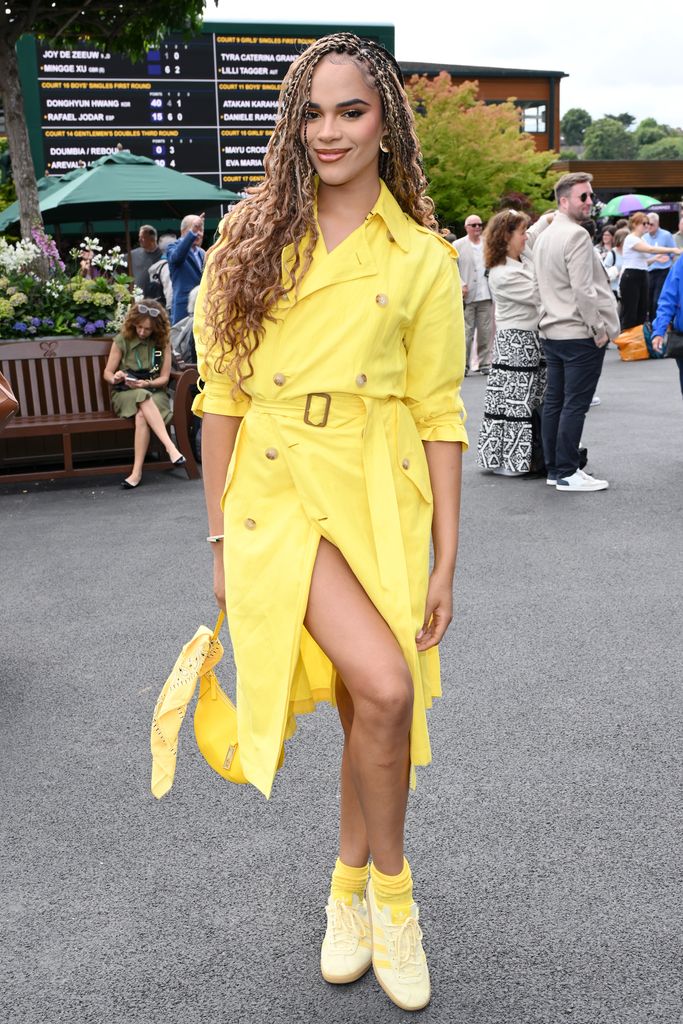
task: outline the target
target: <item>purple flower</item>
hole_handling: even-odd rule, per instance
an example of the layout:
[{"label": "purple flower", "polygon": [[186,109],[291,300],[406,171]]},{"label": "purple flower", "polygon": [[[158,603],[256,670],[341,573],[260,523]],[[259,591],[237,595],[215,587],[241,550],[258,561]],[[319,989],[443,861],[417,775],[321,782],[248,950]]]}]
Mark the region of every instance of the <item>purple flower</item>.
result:
[{"label": "purple flower", "polygon": [[99,330],[103,330],[105,327],[105,323],[103,320],[99,319],[94,322],[95,329],[96,328]]},{"label": "purple flower", "polygon": [[25,332],[27,331],[27,325],[23,322],[15,322],[12,328],[16,331]]},{"label": "purple flower", "polygon": [[94,323],[88,322],[81,328],[85,334],[94,334],[97,329]]},{"label": "purple flower", "polygon": [[54,327],[54,323],[53,319],[49,318],[43,318],[42,321],[42,325],[46,327]]},{"label": "purple flower", "polygon": [[79,325],[82,329],[87,322],[86,318],[77,315],[76,322]]},{"label": "purple flower", "polygon": [[31,317],[31,322],[32,326],[37,327],[41,326],[41,319],[37,317],[33,317],[32,319]]}]

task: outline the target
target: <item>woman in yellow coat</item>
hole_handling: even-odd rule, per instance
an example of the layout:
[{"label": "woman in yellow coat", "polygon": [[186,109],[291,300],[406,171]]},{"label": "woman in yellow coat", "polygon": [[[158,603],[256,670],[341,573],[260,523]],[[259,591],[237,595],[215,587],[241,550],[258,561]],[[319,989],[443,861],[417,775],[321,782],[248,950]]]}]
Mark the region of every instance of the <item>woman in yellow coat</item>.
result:
[{"label": "woman in yellow coat", "polygon": [[[225,221],[209,257],[196,311],[195,326],[203,387],[194,408],[203,418],[202,451],[210,540],[214,546],[214,588],[219,604],[226,604],[237,669],[238,728],[242,767],[248,779],[268,797],[285,740],[296,730],[294,716],[325,699],[337,705],[344,733],[339,857],[334,870],[321,955],[322,974],[331,983],[354,981],[372,965],[382,987],[398,1006],[418,1010],[430,999],[430,982],[403,844],[408,787],[415,767],[431,761],[425,711],[440,691],[437,645],[451,620],[459,506],[461,452],[466,439],[459,389],[464,370],[461,292],[455,250],[434,231],[433,205],[426,196],[413,120],[395,59],[375,43],[344,33],[320,39],[294,62],[283,85],[278,121],[265,158],[266,179]],[[429,572],[430,529],[435,563]]]}]

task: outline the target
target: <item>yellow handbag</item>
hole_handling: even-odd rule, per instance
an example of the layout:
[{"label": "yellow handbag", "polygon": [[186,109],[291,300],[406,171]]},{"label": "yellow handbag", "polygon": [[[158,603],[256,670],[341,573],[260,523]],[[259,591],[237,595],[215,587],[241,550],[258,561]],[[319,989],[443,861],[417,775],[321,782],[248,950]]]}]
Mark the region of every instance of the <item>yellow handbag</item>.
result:
[{"label": "yellow handbag", "polygon": [[[239,751],[236,707],[222,689],[213,670],[209,669],[200,679],[199,695],[194,714],[194,731],[199,750],[211,768],[224,778],[238,784],[246,784],[247,780],[242,770]],[[213,636],[217,637],[224,620],[224,613],[220,612]]]}]

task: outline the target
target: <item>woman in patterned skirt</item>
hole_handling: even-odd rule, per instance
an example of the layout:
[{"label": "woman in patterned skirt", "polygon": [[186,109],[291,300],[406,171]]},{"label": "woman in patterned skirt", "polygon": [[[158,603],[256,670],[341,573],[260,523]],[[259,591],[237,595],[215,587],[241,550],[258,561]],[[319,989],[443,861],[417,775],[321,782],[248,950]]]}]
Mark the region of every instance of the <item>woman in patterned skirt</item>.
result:
[{"label": "woman in patterned skirt", "polygon": [[534,412],[541,405],[545,386],[545,364],[538,334],[539,300],[531,251],[534,241],[553,219],[553,213],[545,215],[529,229],[529,216],[516,210],[506,210],[495,215],[489,223],[484,238],[484,262],[488,272],[489,287],[495,303],[496,329],[492,367],[487,383],[484,418],[479,432],[477,461],[481,468],[500,475],[516,476],[528,473],[532,469],[533,437],[532,421]]}]

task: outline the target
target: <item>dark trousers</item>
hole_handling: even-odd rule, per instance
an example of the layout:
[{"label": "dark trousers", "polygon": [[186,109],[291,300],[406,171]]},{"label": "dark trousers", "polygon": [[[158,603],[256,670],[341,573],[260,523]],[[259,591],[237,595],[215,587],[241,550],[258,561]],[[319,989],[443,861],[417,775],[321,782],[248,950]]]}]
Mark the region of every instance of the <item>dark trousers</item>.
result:
[{"label": "dark trousers", "polygon": [[676,357],[676,361],[678,366],[681,390],[683,395],[683,358]]},{"label": "dark trousers", "polygon": [[648,298],[649,320],[654,322],[656,315],[657,307],[660,295],[670,269],[670,268],[653,269],[647,272],[648,278]]},{"label": "dark trousers", "polygon": [[606,348],[598,348],[592,338],[553,340],[543,338],[542,343],[547,365],[547,382],[542,415],[542,435],[544,454],[548,477],[560,478],[572,476],[579,467],[579,445],[586,415],[600,376]]},{"label": "dark trousers", "polygon": [[621,329],[625,330],[643,324],[647,318],[648,302],[648,272],[645,270],[629,269],[623,271],[620,283],[621,307]]}]

